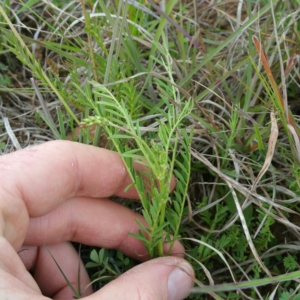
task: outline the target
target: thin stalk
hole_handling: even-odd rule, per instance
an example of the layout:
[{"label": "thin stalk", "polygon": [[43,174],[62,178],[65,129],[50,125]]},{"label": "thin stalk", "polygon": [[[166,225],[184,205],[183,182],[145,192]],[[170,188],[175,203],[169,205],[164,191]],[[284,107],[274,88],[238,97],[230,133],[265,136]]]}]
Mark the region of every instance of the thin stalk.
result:
[{"label": "thin stalk", "polygon": [[[178,144],[178,133],[175,138],[175,143],[172,158],[171,165],[170,176],[172,176],[176,158],[176,152]],[[164,205],[162,208],[161,223],[163,223],[165,219],[165,212],[166,210],[167,200],[164,204]],[[163,241],[161,241],[160,244],[160,252],[161,250],[163,255]],[[168,251],[169,252],[171,252],[174,242],[175,241],[171,242],[170,247]],[[169,178],[169,185],[171,181],[171,178]],[[174,238],[176,238],[176,233],[174,233]],[[180,221],[179,222],[180,224]]]},{"label": "thin stalk", "polygon": [[[92,68],[94,79],[94,80],[98,82],[98,78],[97,71],[94,54],[92,41],[91,36],[87,31],[88,44],[89,46],[89,52],[92,64]],[[85,18],[86,28],[89,29],[91,28],[90,16],[89,15],[86,11],[84,0],[81,0],[81,5],[84,17]]]},{"label": "thin stalk", "polygon": [[[156,31],[156,35],[155,35],[153,44],[152,45],[151,51],[149,56],[148,71],[151,72],[153,65],[153,59],[155,52],[156,51],[158,42],[161,36],[164,31],[164,28],[167,21],[167,19],[166,17],[162,17],[159,23],[159,25]],[[173,7],[177,1],[178,0],[170,0],[167,5],[166,7],[165,14],[168,15],[169,15]]]}]

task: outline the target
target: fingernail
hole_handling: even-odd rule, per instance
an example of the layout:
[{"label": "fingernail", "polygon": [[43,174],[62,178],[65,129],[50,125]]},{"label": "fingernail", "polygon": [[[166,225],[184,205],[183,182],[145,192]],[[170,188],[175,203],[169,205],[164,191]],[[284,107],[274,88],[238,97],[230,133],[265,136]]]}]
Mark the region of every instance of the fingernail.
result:
[{"label": "fingernail", "polygon": [[170,274],[168,279],[168,283],[169,299],[172,300],[181,300],[185,298],[189,295],[191,288],[193,285],[193,275],[194,273],[191,267],[187,262],[183,262],[173,270]]}]

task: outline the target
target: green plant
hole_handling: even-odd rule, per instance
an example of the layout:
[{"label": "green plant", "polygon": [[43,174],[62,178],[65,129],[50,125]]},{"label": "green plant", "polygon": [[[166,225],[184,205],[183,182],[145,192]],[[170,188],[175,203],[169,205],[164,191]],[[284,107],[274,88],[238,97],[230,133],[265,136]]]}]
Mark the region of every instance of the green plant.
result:
[{"label": "green plant", "polygon": [[1,63],[0,64],[0,86],[2,86],[6,87],[10,85],[11,83],[11,81],[9,76],[6,72],[8,68],[8,67]]},{"label": "green plant", "polygon": [[295,294],[295,291],[291,289],[289,292],[284,292],[280,293],[279,298],[279,300],[299,300],[300,298],[300,294]]},{"label": "green plant", "polygon": [[[193,105],[190,100],[184,103],[170,103],[169,99],[176,99],[176,91],[172,84],[170,88],[163,81],[156,79],[163,93],[162,97],[166,109],[157,109],[160,117],[156,142],[152,136],[142,136],[138,121],[132,120],[124,101],[118,101],[107,88],[95,82],[91,82],[92,89],[81,98],[86,99],[87,105],[93,109],[94,116],[86,118],[82,121],[81,126],[97,125],[102,126],[111,140],[114,147],[121,155],[133,182],[132,186],[136,188],[143,206],[143,215],[150,228],[147,228],[139,222],[140,230],[139,235],[131,234],[143,242],[151,257],[164,255],[163,250],[164,243],[170,243],[169,253],[171,253],[174,242],[178,238],[180,222],[183,216],[184,204],[188,186],[190,173],[190,149],[191,137],[184,128],[184,118],[190,114]],[[171,187],[173,171],[178,179],[174,194],[175,198],[172,202],[169,195]],[[133,165],[135,162],[146,167],[147,171],[142,172],[136,171]],[[132,150],[123,141],[133,141],[135,146]],[[168,67],[163,62],[156,60],[163,66]],[[182,148],[178,154],[178,144]],[[144,184],[146,177],[148,186]],[[167,69],[168,74],[171,74],[171,70]],[[83,92],[78,86],[78,92]]]},{"label": "green plant", "polygon": [[89,269],[98,270],[92,273],[92,284],[96,284],[100,287],[103,282],[105,283],[115,278],[120,275],[131,267],[133,266],[132,262],[128,257],[124,257],[123,253],[119,251],[107,250],[102,248],[98,251],[95,249],[92,250],[90,254],[90,262],[86,263],[86,268]]}]

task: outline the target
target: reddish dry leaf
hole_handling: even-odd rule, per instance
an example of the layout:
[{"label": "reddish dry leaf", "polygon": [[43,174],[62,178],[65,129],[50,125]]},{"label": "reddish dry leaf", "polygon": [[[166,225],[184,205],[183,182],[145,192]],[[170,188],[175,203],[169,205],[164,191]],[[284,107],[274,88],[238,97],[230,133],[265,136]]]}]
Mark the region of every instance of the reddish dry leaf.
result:
[{"label": "reddish dry leaf", "polygon": [[271,85],[275,92],[279,100],[282,107],[282,110],[288,109],[288,124],[290,124],[295,130],[298,136],[299,141],[300,139],[300,135],[299,130],[295,122],[294,121],[291,111],[287,108],[285,106],[285,104],[281,93],[272,73],[267,59],[265,54],[262,48],[260,43],[256,37],[253,37],[253,41],[256,48],[259,54],[259,56],[262,62],[268,78],[271,84]]}]

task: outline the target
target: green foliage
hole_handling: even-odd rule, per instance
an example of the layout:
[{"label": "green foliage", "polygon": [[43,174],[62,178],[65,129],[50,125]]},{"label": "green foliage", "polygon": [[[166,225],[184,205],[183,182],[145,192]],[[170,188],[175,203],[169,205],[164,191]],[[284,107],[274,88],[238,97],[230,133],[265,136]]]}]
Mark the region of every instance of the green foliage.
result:
[{"label": "green foliage", "polygon": [[298,265],[294,257],[290,255],[288,255],[288,256],[284,258],[283,263],[284,263],[284,267],[288,270],[293,271],[297,269],[298,269]]},{"label": "green foliage", "polygon": [[134,266],[133,260],[129,258],[124,256],[123,252],[113,250],[109,250],[103,248],[99,249],[93,249],[90,254],[90,261],[86,263],[85,267],[91,275],[92,282],[94,288],[100,288],[108,282],[114,279],[128,270]]},{"label": "green foliage", "polygon": [[[167,98],[162,97],[165,102],[166,109],[156,108],[160,116],[157,137],[159,138],[156,143],[152,137],[142,136],[138,121],[134,121],[126,105],[129,93],[119,101],[113,95],[106,87],[95,82],[91,82],[93,98],[89,93],[83,97],[93,109],[94,115],[83,120],[80,126],[89,126],[95,124],[103,126],[114,147],[121,155],[140,197],[143,207],[143,214],[150,228],[146,228],[139,223],[141,230],[139,235],[132,234],[143,242],[151,257],[163,256],[163,242],[171,242],[169,252],[171,252],[174,243],[178,236],[180,221],[183,215],[184,204],[187,191],[190,173],[190,150],[191,136],[182,128],[185,117],[191,112],[193,102],[187,101],[177,108],[169,103]],[[176,188],[174,192],[175,200],[171,201],[169,194],[171,187],[173,170],[177,179]],[[132,167],[134,162],[145,166],[148,170],[141,173]],[[174,95],[175,91],[169,88],[160,81],[161,89],[166,88],[163,93]],[[137,146],[134,150],[126,146],[126,142],[132,140]],[[150,185],[145,186],[143,176],[148,178]],[[179,155],[177,154],[179,142],[182,148]]]},{"label": "green foliage", "polygon": [[280,293],[279,298],[279,300],[300,300],[300,295],[299,293],[297,294],[294,293],[294,290],[290,290],[289,292],[284,292]]},{"label": "green foliage", "polygon": [[258,235],[254,241],[258,248],[259,247],[267,248],[271,243],[273,241],[274,237],[271,231],[271,226],[275,223],[274,218],[273,218],[270,216],[265,217],[265,213],[260,210],[258,210],[258,221],[257,226],[259,226],[263,221],[263,225],[260,230]]},{"label": "green foliage", "polygon": [[10,86],[11,82],[10,76],[7,73],[7,71],[8,67],[4,65],[4,64],[0,62],[0,86],[6,86],[4,87]]},{"label": "green foliage", "polygon": [[6,144],[4,142],[0,142],[0,150],[2,151],[6,148]]},{"label": "green foliage", "polygon": [[289,188],[294,191],[299,195],[300,195],[300,166],[296,165],[295,165],[292,171],[293,171],[293,179],[290,183]]},{"label": "green foliage", "polygon": [[91,261],[86,264],[86,268],[100,268],[102,269],[98,272],[94,273],[93,277],[99,277],[103,275],[104,274],[110,273],[113,277],[117,276],[123,273],[124,272],[123,267],[129,268],[131,264],[132,265],[131,261],[128,257],[124,257],[123,253],[119,251],[107,250],[103,248],[98,251],[95,249],[91,251],[90,255],[90,259]]}]

